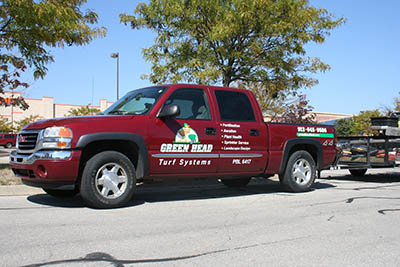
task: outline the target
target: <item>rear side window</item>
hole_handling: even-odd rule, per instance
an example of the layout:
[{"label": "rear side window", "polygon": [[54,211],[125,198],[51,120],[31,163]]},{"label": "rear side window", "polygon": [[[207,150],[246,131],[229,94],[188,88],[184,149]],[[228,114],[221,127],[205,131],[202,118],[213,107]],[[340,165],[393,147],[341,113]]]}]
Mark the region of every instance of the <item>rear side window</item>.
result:
[{"label": "rear side window", "polygon": [[7,134],[3,137],[9,139],[13,139],[14,137],[14,135],[7,135]]},{"label": "rear side window", "polygon": [[218,105],[218,107],[222,121],[255,121],[255,117],[253,109],[250,101],[245,93],[240,92],[220,90],[216,90],[215,94]]}]

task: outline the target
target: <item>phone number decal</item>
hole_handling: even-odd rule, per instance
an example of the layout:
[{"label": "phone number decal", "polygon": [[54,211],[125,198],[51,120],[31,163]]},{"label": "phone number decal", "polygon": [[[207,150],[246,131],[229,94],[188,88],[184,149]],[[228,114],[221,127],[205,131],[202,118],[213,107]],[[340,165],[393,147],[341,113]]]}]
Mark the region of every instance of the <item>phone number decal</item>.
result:
[{"label": "phone number decal", "polygon": [[323,127],[314,127],[308,126],[310,127],[297,127],[297,136],[300,137],[319,137],[330,138],[334,138],[334,134],[330,133],[327,133],[327,128]]}]

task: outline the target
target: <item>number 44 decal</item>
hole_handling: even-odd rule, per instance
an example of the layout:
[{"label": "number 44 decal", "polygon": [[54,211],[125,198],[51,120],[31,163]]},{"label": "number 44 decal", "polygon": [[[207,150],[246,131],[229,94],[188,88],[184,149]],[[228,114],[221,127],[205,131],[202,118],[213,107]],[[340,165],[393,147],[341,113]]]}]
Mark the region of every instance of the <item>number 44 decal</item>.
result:
[{"label": "number 44 decal", "polygon": [[335,139],[326,139],[323,143],[322,145],[325,146],[333,146],[334,140]]}]

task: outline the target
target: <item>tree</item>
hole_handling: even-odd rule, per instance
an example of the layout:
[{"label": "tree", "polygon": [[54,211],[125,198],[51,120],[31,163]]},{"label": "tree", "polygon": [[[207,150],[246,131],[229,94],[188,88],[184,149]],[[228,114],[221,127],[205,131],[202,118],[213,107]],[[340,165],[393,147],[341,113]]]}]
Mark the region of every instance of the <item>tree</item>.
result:
[{"label": "tree", "polygon": [[7,119],[1,118],[0,119],[0,132],[5,133],[11,133],[15,130],[14,129],[11,123],[6,120]]},{"label": "tree", "polygon": [[101,112],[100,110],[96,108],[92,108],[88,106],[83,106],[85,107],[74,108],[76,109],[70,109],[67,114],[66,116],[82,116],[95,115],[100,113]]},{"label": "tree", "polygon": [[309,105],[305,95],[303,95],[294,101],[294,102],[286,104],[283,109],[284,109],[283,114],[277,117],[276,117],[274,121],[288,123],[296,123],[315,124],[316,122],[315,117],[317,116],[312,112],[313,106]]},{"label": "tree", "polygon": [[353,121],[354,125],[352,129],[352,134],[355,135],[370,135],[375,134],[378,132],[376,130],[372,130],[370,129],[372,125],[371,122],[370,118],[373,117],[381,117],[382,115],[377,108],[376,110],[372,110],[362,111],[357,115],[352,117],[351,120]]},{"label": "tree", "polygon": [[120,14],[121,23],[129,24],[133,29],[148,28],[158,34],[153,45],[142,50],[146,60],[152,63],[152,72],[144,77],[155,83],[186,81],[204,84],[222,84],[227,87],[236,82],[261,83],[272,95],[282,91],[290,92],[314,85],[317,81],[306,74],[328,70],[329,66],[318,59],[306,56],[305,45],[311,42],[322,43],[331,30],[344,23],[344,18],[336,18],[325,9],[317,9],[310,6],[307,0],[183,0],[151,0],[147,3],[139,3],[135,10],[135,15]]},{"label": "tree", "polygon": [[353,135],[354,122],[350,119],[346,118],[344,119],[340,119],[335,121],[334,124],[334,128],[335,126],[337,136],[349,136]]},{"label": "tree", "polygon": [[380,111],[376,109],[377,110],[372,110],[362,111],[357,115],[354,116],[349,119],[342,119],[335,122],[334,124],[338,136],[349,136],[368,135],[372,135],[377,133],[377,131],[371,129],[371,117],[381,117],[382,115]]},{"label": "tree", "polygon": [[[382,108],[383,114],[384,112],[386,116],[393,116],[398,117],[400,113],[400,99],[397,95],[397,97],[393,98],[393,105],[391,106],[383,106]],[[400,94],[400,92],[397,93]]]},{"label": "tree", "polygon": [[[98,17],[96,13],[92,11],[83,12],[79,9],[88,0],[42,0],[38,1],[32,0],[0,0],[0,94],[5,90],[14,90],[21,86],[27,88],[28,84],[20,81],[21,73],[25,71],[28,67],[32,68],[35,79],[44,77],[47,71],[47,64],[54,61],[53,57],[47,49],[51,47],[61,47],[75,45],[83,45],[88,43],[95,38],[105,35],[106,29],[102,27],[101,28],[91,27],[90,25],[96,23]],[[15,104],[19,105],[24,109],[28,108],[20,98]]]},{"label": "tree", "polygon": [[15,123],[16,125],[14,130],[17,132],[20,132],[22,128],[28,124],[39,120],[39,115],[30,115],[30,116],[23,119]]},{"label": "tree", "polygon": [[241,88],[245,88],[253,92],[259,104],[264,117],[267,117],[269,121],[274,121],[280,115],[282,115],[285,110],[286,104],[286,96],[281,92],[277,92],[275,93],[270,91],[264,86],[260,83],[248,83],[238,82],[236,87]]}]

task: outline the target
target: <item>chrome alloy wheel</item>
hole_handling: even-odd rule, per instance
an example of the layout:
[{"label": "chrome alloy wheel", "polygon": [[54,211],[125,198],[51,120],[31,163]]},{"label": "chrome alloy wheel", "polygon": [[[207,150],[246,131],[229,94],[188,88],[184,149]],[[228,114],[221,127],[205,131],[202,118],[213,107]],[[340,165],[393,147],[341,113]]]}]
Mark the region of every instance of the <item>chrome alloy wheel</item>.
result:
[{"label": "chrome alloy wheel", "polygon": [[306,160],[301,158],[297,160],[293,166],[292,171],[292,176],[295,182],[300,185],[303,185],[308,183],[312,177],[312,169],[310,163]]},{"label": "chrome alloy wheel", "polygon": [[127,173],[121,166],[115,163],[107,163],[100,168],[97,172],[95,178],[96,188],[98,192],[102,196],[107,199],[115,199],[121,196],[126,190],[128,182]]}]

